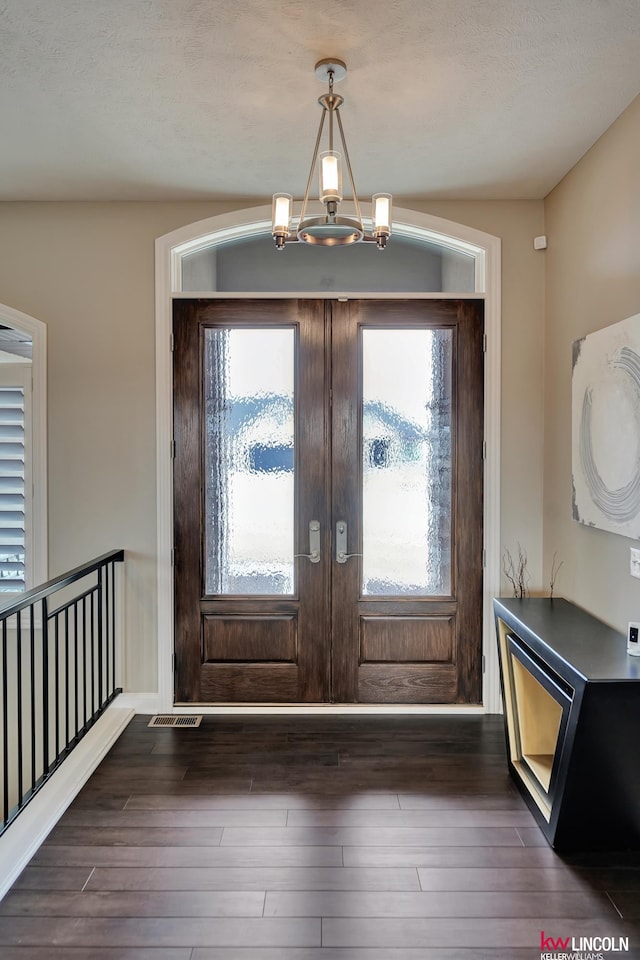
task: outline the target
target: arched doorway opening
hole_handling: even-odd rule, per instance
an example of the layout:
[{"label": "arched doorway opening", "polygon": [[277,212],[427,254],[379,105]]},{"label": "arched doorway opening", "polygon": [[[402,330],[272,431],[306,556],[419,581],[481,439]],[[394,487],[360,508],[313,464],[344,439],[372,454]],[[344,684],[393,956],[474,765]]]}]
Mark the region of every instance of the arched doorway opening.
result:
[{"label": "arched doorway opening", "polygon": [[[171,320],[173,300],[193,298],[324,297],[368,299],[399,298],[415,300],[473,298],[484,300],[485,316],[484,393],[484,523],[483,646],[485,666],[481,709],[491,712],[499,710],[499,687],[492,631],[491,599],[500,589],[500,556],[500,238],[455,223],[408,210],[396,210],[393,233],[413,260],[415,270],[381,281],[380,259],[375,260],[375,270],[365,267],[347,287],[334,269],[331,286],[321,282],[328,272],[313,274],[313,267],[284,259],[290,251],[277,256],[281,277],[270,276],[270,288],[264,289],[266,274],[260,277],[262,243],[270,240],[269,207],[239,211],[191,224],[158,239],[156,246],[156,360],[158,516],[158,659],[159,709],[173,710],[174,609],[173,605],[172,386]],[[425,712],[457,708],[420,706],[411,708]],[[251,280],[240,283],[239,275]]]}]

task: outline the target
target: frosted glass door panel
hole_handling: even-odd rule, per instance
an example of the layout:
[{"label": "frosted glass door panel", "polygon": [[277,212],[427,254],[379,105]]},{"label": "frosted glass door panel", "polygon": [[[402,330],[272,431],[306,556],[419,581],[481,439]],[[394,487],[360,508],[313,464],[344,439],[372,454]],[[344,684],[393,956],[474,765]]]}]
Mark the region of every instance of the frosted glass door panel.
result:
[{"label": "frosted glass door panel", "polygon": [[363,520],[362,543],[362,595],[407,596],[448,596],[451,592],[452,453],[451,428],[452,333],[450,329],[397,329],[365,328],[362,332],[362,500]]},{"label": "frosted glass door panel", "polygon": [[204,395],[205,417],[204,459],[205,475],[205,595],[292,595],[294,591],[294,360],[295,332],[290,328],[207,328],[204,332]]}]

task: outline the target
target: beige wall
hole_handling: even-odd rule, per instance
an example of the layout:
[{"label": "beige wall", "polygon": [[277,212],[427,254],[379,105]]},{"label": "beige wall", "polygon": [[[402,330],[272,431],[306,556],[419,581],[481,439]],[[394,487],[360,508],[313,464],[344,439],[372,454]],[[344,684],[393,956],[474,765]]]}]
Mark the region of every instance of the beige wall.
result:
[{"label": "beige wall", "polygon": [[563,562],[556,590],[620,629],[626,629],[627,620],[640,618],[640,583],[629,576],[629,548],[633,542],[623,537],[583,526],[571,520],[571,342],[589,333],[640,312],[640,99],[638,97],[545,200],[545,229],[549,237],[546,278],[544,541],[545,566],[548,570],[554,550]]},{"label": "beige wall", "polygon": [[[154,238],[199,219],[256,204],[252,202],[231,204],[197,203],[16,203],[0,205],[0,302],[46,322],[49,339],[49,481],[50,573],[54,575],[110,549],[124,546],[127,551],[127,688],[139,691],[156,690],[156,557],[154,303]],[[540,587],[542,491],[542,398],[544,278],[544,255],[532,250],[533,237],[543,232],[543,202],[416,203],[403,199],[401,205],[457,221],[503,238],[503,407],[502,540],[511,549],[519,540],[529,553],[533,588]]]}]

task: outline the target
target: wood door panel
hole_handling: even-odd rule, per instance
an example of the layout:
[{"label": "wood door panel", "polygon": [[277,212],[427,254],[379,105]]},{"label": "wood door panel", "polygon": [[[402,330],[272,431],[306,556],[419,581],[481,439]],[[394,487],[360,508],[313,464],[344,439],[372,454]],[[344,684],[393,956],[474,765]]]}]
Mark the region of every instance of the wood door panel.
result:
[{"label": "wood door panel", "polygon": [[234,616],[218,616],[204,615],[203,620],[203,662],[242,661],[270,662],[279,661],[297,663],[297,616],[280,617],[266,615],[248,616],[240,614]]},{"label": "wood door panel", "polygon": [[[323,301],[182,300],[174,302],[174,406],[175,698],[178,703],[209,702],[272,702],[322,701],[328,699],[330,676],[329,635],[327,630],[329,545],[327,489],[326,424],[328,402],[325,380],[327,342],[325,308]],[[226,527],[216,540],[224,504],[232,500],[226,482],[243,483],[257,473],[266,478],[281,470],[293,470],[294,554],[309,554],[309,523],[316,520],[320,525],[322,562],[312,564],[303,555],[295,558],[293,591],[264,595],[258,583],[254,595],[242,579],[227,576],[226,560],[215,561],[228,579],[216,575],[208,580],[204,570],[211,554],[206,546],[207,536],[214,549],[230,534]],[[278,439],[278,413],[266,413],[262,398],[272,396],[261,384],[272,369],[261,353],[255,353],[242,368],[239,388],[231,385],[229,345],[213,331],[238,331],[277,331],[287,327],[294,332],[293,397],[284,396],[276,410],[294,410],[294,442],[291,460],[276,469],[269,460],[239,460],[239,466],[227,467],[227,452],[249,442],[240,433],[261,418],[269,417],[276,434],[261,449],[264,456]],[[225,411],[238,401],[240,405],[225,421]],[[219,406],[206,415],[205,399]],[[216,457],[213,470],[206,471],[207,457]],[[222,437],[220,455],[211,439]],[[217,350],[213,365],[206,349]],[[240,480],[227,481],[232,469]],[[261,514],[268,517],[269,501]]]},{"label": "wood door panel", "polygon": [[360,664],[371,662],[452,662],[455,642],[455,617],[407,617],[360,617]]},{"label": "wood door panel", "polygon": [[[479,301],[366,301],[334,303],[333,319],[332,416],[333,458],[332,524],[343,523],[347,525],[349,561],[333,568],[333,692],[335,700],[368,702],[477,703],[481,701],[482,602],[483,420],[483,304]],[[384,469],[402,474],[385,450],[399,449],[402,436],[434,437],[402,410],[406,405],[405,367],[385,357],[375,361],[387,376],[387,383],[399,385],[397,406],[378,385],[365,400],[363,347],[381,337],[375,330],[390,332],[393,351],[404,335],[404,344],[433,343],[430,362],[425,358],[424,377],[429,379],[433,409],[443,410],[438,472],[423,473],[438,519],[428,536],[423,535],[426,552],[434,542],[441,557],[437,589],[405,586],[393,573],[391,553],[377,555],[387,557],[386,579],[376,576],[368,588],[364,580],[366,563],[363,559],[364,476],[387,492],[385,502],[374,502],[378,543],[389,543],[398,564],[404,565],[408,550],[399,548],[397,529],[407,529],[407,502],[393,496],[392,473],[382,476]],[[380,435],[387,448],[372,452],[364,443],[366,415],[383,425]],[[413,370],[414,382],[420,384],[421,370],[405,352],[402,363]],[[435,499],[442,489],[451,491],[450,508]],[[398,346],[398,357],[413,346]],[[398,582],[397,593],[391,594],[389,585]],[[408,446],[406,463],[414,462]],[[374,482],[372,467],[380,471]]]},{"label": "wood door panel", "polygon": [[259,703],[294,703],[299,701],[300,697],[298,678],[298,667],[294,664],[216,664],[206,663],[201,666],[200,688],[201,702],[206,703],[226,702]]},{"label": "wood door panel", "polygon": [[451,664],[435,664],[428,666],[421,665],[419,670],[415,670],[415,665],[386,663],[374,664],[369,663],[360,665],[358,672],[358,701],[368,703],[456,703],[458,687],[458,676],[456,666]]}]

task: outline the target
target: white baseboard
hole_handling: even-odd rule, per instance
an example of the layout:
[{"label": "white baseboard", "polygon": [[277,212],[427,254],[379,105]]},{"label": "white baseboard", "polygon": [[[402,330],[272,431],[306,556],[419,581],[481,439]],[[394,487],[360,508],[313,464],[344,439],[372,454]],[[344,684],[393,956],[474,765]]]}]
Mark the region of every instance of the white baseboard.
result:
[{"label": "white baseboard", "polygon": [[134,714],[133,709],[123,706],[118,698],[82,739],[61,765],[0,838],[0,901],[10,888],[51,830],[131,720]]},{"label": "white baseboard", "polygon": [[241,702],[230,704],[215,705],[198,703],[190,704],[166,704],[159,692],[126,692],[119,695],[117,703],[121,707],[130,708],[140,715],[170,714],[233,715],[338,715],[351,716],[359,714],[366,715],[450,715],[467,716],[475,714],[481,715],[490,712],[486,705],[444,704],[338,704],[331,703],[291,704],[253,704]]},{"label": "white baseboard", "polygon": [[132,692],[124,692],[118,696],[118,706],[133,709],[136,714],[149,715],[165,712],[162,708],[161,698],[159,693],[151,692],[140,693]]}]

